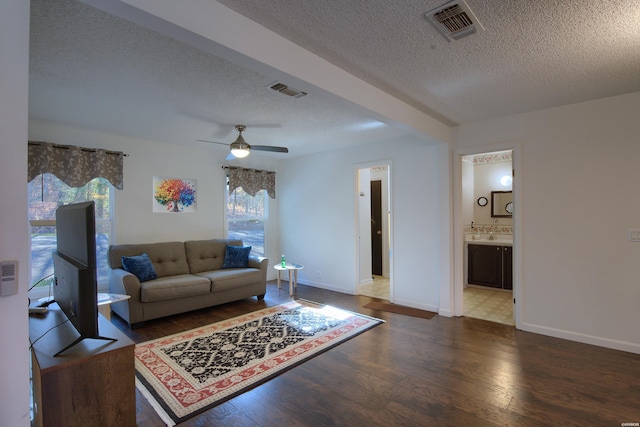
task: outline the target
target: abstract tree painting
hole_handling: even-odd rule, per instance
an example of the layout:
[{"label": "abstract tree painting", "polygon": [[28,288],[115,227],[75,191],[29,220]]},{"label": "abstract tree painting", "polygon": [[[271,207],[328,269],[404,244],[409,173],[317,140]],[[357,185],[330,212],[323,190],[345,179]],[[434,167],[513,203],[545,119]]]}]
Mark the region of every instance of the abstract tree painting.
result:
[{"label": "abstract tree painting", "polygon": [[154,198],[153,211],[158,212],[180,213],[181,212],[194,212],[196,204],[196,180],[192,180],[175,178],[171,178],[153,177],[154,184],[153,187],[154,191],[153,198]]}]

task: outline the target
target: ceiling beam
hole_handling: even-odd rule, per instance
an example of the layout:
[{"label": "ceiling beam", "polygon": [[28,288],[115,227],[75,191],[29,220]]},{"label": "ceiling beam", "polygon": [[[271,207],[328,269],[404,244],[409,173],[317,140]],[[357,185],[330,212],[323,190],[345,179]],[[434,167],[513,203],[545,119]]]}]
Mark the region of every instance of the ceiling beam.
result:
[{"label": "ceiling beam", "polygon": [[138,24],[259,73],[276,78],[310,94],[322,92],[342,101],[366,109],[375,119],[436,143],[452,143],[453,129],[434,118],[353,75],[217,2],[210,0],[184,0],[177,2],[172,0],[83,0],[83,2],[106,12]]}]

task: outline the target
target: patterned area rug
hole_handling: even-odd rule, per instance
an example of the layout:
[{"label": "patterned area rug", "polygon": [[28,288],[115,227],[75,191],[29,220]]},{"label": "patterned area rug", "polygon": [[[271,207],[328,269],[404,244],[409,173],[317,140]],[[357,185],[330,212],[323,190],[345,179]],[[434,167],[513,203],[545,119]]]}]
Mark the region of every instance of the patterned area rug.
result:
[{"label": "patterned area rug", "polygon": [[260,384],[290,368],[379,324],[384,321],[329,306],[325,306],[302,300],[298,300],[170,336],[136,345],[135,353],[136,385],[168,425],[172,426]]}]

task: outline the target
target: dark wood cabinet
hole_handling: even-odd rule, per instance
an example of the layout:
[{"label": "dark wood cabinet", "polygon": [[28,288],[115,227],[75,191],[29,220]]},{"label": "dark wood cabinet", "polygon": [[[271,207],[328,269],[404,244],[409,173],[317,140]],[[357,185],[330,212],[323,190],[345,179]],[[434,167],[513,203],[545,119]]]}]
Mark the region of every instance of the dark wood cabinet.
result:
[{"label": "dark wood cabinet", "polygon": [[512,290],[512,247],[508,246],[468,244],[468,283],[502,289]]},{"label": "dark wood cabinet", "polygon": [[503,289],[509,290],[513,290],[513,273],[512,266],[513,264],[512,259],[512,255],[513,251],[511,246],[503,246]]},{"label": "dark wood cabinet", "polygon": [[493,287],[498,288],[502,288],[502,254],[501,247],[489,245],[480,245],[468,244],[468,283]]}]

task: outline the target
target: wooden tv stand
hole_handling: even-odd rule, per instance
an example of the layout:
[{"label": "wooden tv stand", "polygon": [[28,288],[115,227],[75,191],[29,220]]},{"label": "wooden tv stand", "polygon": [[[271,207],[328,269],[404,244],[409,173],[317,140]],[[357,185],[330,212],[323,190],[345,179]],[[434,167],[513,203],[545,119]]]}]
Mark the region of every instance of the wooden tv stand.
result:
[{"label": "wooden tv stand", "polygon": [[125,334],[99,314],[99,334],[105,337],[114,338],[118,341],[85,339],[56,357],[52,356],[77,338],[78,334],[57,304],[51,304],[45,314],[29,315],[29,333],[31,345],[34,412],[34,426],[136,426],[136,408],[134,350],[134,344]]}]

